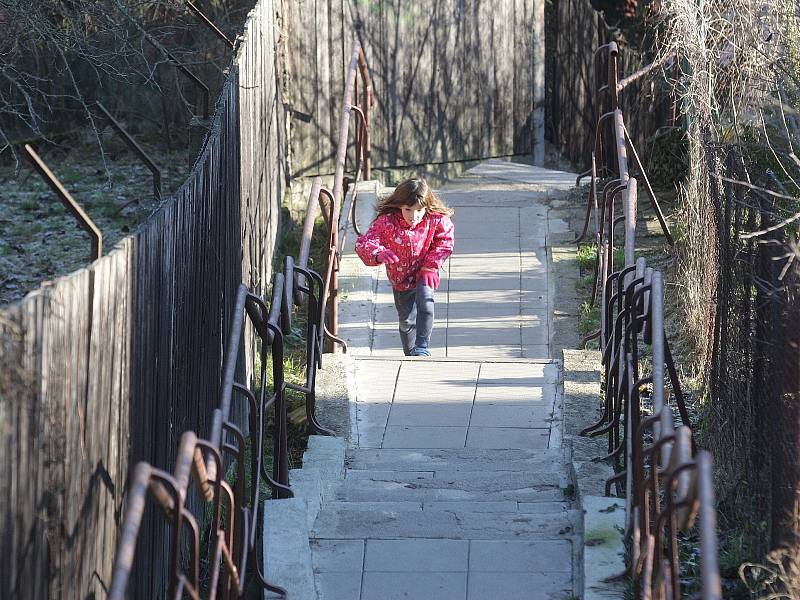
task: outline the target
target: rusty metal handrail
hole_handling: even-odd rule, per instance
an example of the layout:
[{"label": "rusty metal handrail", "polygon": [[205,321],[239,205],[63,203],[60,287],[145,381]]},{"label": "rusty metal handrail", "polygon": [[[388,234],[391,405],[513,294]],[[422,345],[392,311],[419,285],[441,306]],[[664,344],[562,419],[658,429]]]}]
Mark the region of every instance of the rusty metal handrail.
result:
[{"label": "rusty metal handrail", "polygon": [[235,48],[234,42],[229,39],[203,11],[190,0],[186,0],[186,5],[204,25],[231,49]]},{"label": "rusty metal handrail", "polygon": [[[262,569],[263,550],[260,532],[263,527],[263,513],[261,509],[262,481],[270,487],[275,499],[294,496],[289,484],[288,453],[288,421],[285,389],[297,389],[306,394],[306,415],[314,433],[333,434],[317,422],[315,411],[315,376],[320,363],[322,316],[320,299],[323,286],[322,277],[312,270],[296,266],[289,255],[284,262],[284,270],[275,274],[269,307],[243,285],[238,288],[224,355],[219,407],[213,410],[209,440],[201,440],[191,431],[183,433],[174,471],[170,474],[142,462],[135,467],[129,491],[126,512],[115,560],[109,600],[123,600],[131,570],[139,529],[148,492],[161,507],[165,518],[170,525],[171,543],[168,598],[177,598],[184,594],[200,600],[200,581],[209,581],[208,598],[235,598],[245,591],[247,573],[252,573],[262,588],[286,596],[286,591],[268,581]],[[306,348],[306,379],[303,385],[286,382],[283,363],[284,335],[292,332],[292,307],[304,298],[307,311]],[[261,342],[261,369],[256,393],[236,380],[236,367],[239,362],[246,317]],[[191,488],[208,506],[203,510],[211,513],[211,530],[204,576],[200,572],[199,521],[184,505]],[[250,438],[250,490],[245,487],[248,442],[246,434],[229,418],[236,400],[245,402]],[[268,409],[273,410],[273,469],[269,474],[263,456]],[[236,470],[236,482],[233,487],[224,480],[225,456],[231,457]],[[188,526],[194,541],[188,548],[182,545],[181,530]],[[268,392],[268,352],[272,358],[272,389]],[[255,561],[255,567],[247,570],[248,560]]]},{"label": "rusty metal handrail", "polygon": [[204,122],[209,120],[210,113],[210,89],[197,75],[184,64],[172,53],[150,36],[146,36],[146,40],[157,50],[161,52],[175,67],[184,77],[190,81],[200,94],[200,114]]},{"label": "rusty metal handrail", "polygon": [[129,148],[145,165],[152,174],[154,199],[159,202],[162,197],[161,181],[162,177],[161,171],[152,159],[147,153],[135,140],[122,125],[106,108],[99,100],[95,104],[105,118]]},{"label": "rusty metal handrail", "polygon": [[99,259],[103,251],[103,234],[94,222],[71,195],[30,145],[25,144],[23,150],[31,164],[75,219],[80,227],[91,237],[92,260]]},{"label": "rusty metal handrail", "polygon": [[[592,178],[582,238],[586,233],[593,208],[595,212],[596,278],[591,302],[600,290],[600,330],[596,333],[600,345],[604,390],[603,409],[600,418],[581,432],[582,436],[608,436],[608,454],[602,458],[619,466],[619,471],[606,482],[606,493],[615,487],[625,497],[626,513],[625,537],[631,549],[627,575],[631,575],[637,597],[659,600],[679,600],[681,587],[678,532],[690,528],[699,512],[702,600],[721,600],[711,455],[697,448],[692,437],[689,418],[664,327],[664,287],[662,273],[649,267],[644,258],[636,257],[636,227],[638,207],[638,181],[629,173],[628,150],[642,177],[647,193],[667,236],[666,224],[626,128],[617,93],[623,89],[617,82],[618,47],[612,43],[605,47],[610,58],[606,90],[610,90],[612,109],[598,117],[592,168],[586,173]],[[597,191],[597,158],[603,155],[603,127],[613,131],[613,148],[618,178],[606,181],[600,198]],[[624,227],[624,264],[614,265],[616,226]],[[647,344],[652,352],[652,366],[647,376],[641,375],[640,349]],[[651,389],[652,415],[642,415],[642,400],[648,385]],[[682,425],[675,429],[672,404],[677,407]],[[665,392],[669,383],[671,398]],[[622,210],[618,211],[620,193]],[[606,125],[613,117],[613,126]]]},{"label": "rusty metal handrail", "polygon": [[[631,576],[641,597],[659,600],[679,600],[681,584],[679,575],[678,532],[692,527],[694,513],[699,510],[702,596],[703,600],[721,600],[712,476],[710,454],[695,448],[664,331],[663,284],[661,272],[648,268],[644,259],[640,257],[633,266],[611,274],[608,298],[608,332],[602,337],[607,341],[603,353],[605,397],[603,414],[599,421],[582,432],[592,436],[608,433],[610,453],[604,458],[617,461],[622,457],[622,470],[607,481],[607,494],[615,484],[622,491],[626,500],[626,538],[631,546],[630,561],[627,574]],[[652,352],[652,374],[640,379],[639,345],[650,344]],[[652,417],[642,417],[641,394],[646,385],[652,385]],[[665,392],[667,380],[671,385],[675,402],[680,411],[683,425],[675,430],[673,412]],[[635,201],[627,205],[629,223],[635,218]],[[630,242],[626,246],[626,263],[630,260]],[[635,194],[635,187],[627,189],[631,195]]]},{"label": "rusty metal handrail", "polygon": [[[371,176],[371,131],[370,114],[374,100],[373,89],[364,52],[359,43],[354,40],[344,88],[335,163],[333,191],[326,189],[319,178],[315,178],[308,200],[297,268],[308,269],[309,251],[318,205],[326,221],[328,237],[326,270],[323,278],[320,302],[320,310],[326,318],[317,332],[321,340],[325,338],[342,346],[346,353],[346,343],[338,337],[338,276],[341,254],[346,241],[347,228],[351,224],[357,235],[361,233],[355,218],[357,209],[358,185],[361,176],[368,180]],[[355,113],[357,117],[355,133],[356,141],[355,145],[356,151],[354,175],[352,179],[346,178],[345,173],[350,130],[350,113]],[[342,211],[346,191],[345,181],[352,192],[347,210]],[[352,100],[358,97],[358,74],[363,86],[361,104]],[[329,203],[326,211],[325,199]]]},{"label": "rusty metal handrail", "polygon": [[[339,235],[355,211],[355,201],[352,209],[345,214],[345,220],[342,224],[340,213],[345,193],[344,186],[344,175],[349,136],[350,115],[352,110],[356,78],[359,62],[365,62],[363,51],[359,43],[354,41],[343,95],[337,151],[335,161],[335,171],[333,189],[333,212],[332,210],[329,263],[333,263],[333,269],[329,268],[330,275],[329,292],[329,328],[332,336],[338,336],[338,276],[341,248],[344,244],[344,235]],[[370,106],[369,93],[372,85],[365,81],[365,105]],[[357,171],[353,183],[353,193],[356,194],[359,173]],[[362,78],[367,72],[366,67],[362,72]],[[358,150],[361,154],[363,146]],[[368,165],[368,159],[364,161]]]},{"label": "rusty metal handrail", "polygon": [[[620,50],[615,42],[611,42],[595,50],[594,56],[594,79],[593,102],[596,118],[594,151],[592,155],[593,164],[586,172],[586,176],[590,176],[590,189],[582,232],[576,241],[583,240],[588,230],[589,220],[596,202],[596,178],[602,174],[605,167],[604,153],[607,146],[615,152],[618,177],[624,184],[630,176],[627,153],[629,147],[637,169],[645,183],[649,202],[655,212],[664,235],[670,245],[674,245],[674,241],[645,169],[624,124],[619,94],[631,84],[665,63],[664,59],[654,62],[621,81],[618,74]],[[609,131],[602,126],[611,114],[614,118],[613,133],[613,143],[603,143]],[[606,92],[610,98],[608,111],[601,111],[602,97]],[[602,71],[602,55],[604,51],[607,55],[607,69],[604,75]],[[598,229],[595,234],[600,235],[602,231]],[[606,82],[601,86],[602,81]]]}]

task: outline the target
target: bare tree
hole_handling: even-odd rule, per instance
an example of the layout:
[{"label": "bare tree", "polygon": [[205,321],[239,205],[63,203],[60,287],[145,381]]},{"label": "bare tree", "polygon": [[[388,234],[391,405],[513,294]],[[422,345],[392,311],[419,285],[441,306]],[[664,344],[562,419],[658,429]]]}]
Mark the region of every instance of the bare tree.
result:
[{"label": "bare tree", "polygon": [[[184,2],[177,0],[113,0],[106,2],[91,0],[0,0],[0,28],[5,32],[0,41],[0,156],[6,152],[15,153],[15,143],[33,137],[53,141],[77,128],[90,127],[99,144],[99,128],[91,106],[94,100],[117,92],[119,107],[164,127],[164,120],[141,114],[142,96],[149,94],[151,98],[148,102],[166,114],[171,107],[183,105],[185,114],[192,111],[174,75],[158,75],[170,61],[167,53],[220,85],[230,55],[188,11]],[[238,30],[253,2],[245,0],[240,2],[213,2],[209,10],[223,30]],[[168,102],[153,101],[159,96],[168,96]],[[176,85],[165,90],[166,83]],[[176,112],[169,119],[179,118]]]}]

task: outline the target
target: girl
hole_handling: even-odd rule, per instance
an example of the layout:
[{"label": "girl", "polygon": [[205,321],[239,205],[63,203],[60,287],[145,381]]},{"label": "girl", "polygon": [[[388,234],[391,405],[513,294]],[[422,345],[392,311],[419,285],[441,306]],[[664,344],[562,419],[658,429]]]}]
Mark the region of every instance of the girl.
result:
[{"label": "girl", "polygon": [[393,288],[395,306],[398,312],[399,328],[405,356],[431,356],[428,347],[433,325],[434,311],[434,291],[439,285],[439,270],[442,264],[452,253],[454,244],[454,227],[450,217],[452,211],[433,193],[424,179],[410,179],[400,184],[391,195],[379,201],[377,207],[378,216],[366,233],[357,240],[355,250],[364,263],[369,266],[385,263],[388,278]]}]

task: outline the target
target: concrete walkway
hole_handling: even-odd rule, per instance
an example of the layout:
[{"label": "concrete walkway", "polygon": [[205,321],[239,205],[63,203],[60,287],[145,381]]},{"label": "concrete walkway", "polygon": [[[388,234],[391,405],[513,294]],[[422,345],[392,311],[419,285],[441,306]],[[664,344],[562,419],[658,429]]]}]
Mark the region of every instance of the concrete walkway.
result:
[{"label": "concrete walkway", "polygon": [[[547,233],[560,225],[548,221],[547,197],[574,184],[574,175],[494,160],[483,163],[438,192],[455,211],[456,249],[446,268],[436,299],[436,322],[431,359],[403,358],[391,292],[382,269],[364,267],[352,253],[344,257],[341,279],[344,290],[340,330],[356,357],[353,406],[346,476],[334,499],[323,506],[312,529],[313,563],[319,597],[328,600],[391,600],[408,597],[423,600],[507,600],[539,598],[571,598],[578,594],[574,573],[579,558],[580,518],[571,503],[574,487],[561,444],[560,365],[549,357],[550,315]],[[366,228],[370,207],[364,203],[359,217]]]}]

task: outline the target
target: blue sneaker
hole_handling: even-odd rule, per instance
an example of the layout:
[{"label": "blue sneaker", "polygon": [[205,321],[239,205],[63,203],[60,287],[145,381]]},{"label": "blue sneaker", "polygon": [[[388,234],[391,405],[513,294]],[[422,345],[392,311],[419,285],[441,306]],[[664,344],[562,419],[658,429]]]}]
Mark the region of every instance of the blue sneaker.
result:
[{"label": "blue sneaker", "polygon": [[430,353],[427,348],[423,347],[414,347],[410,352],[409,356],[426,357],[430,357]]}]

